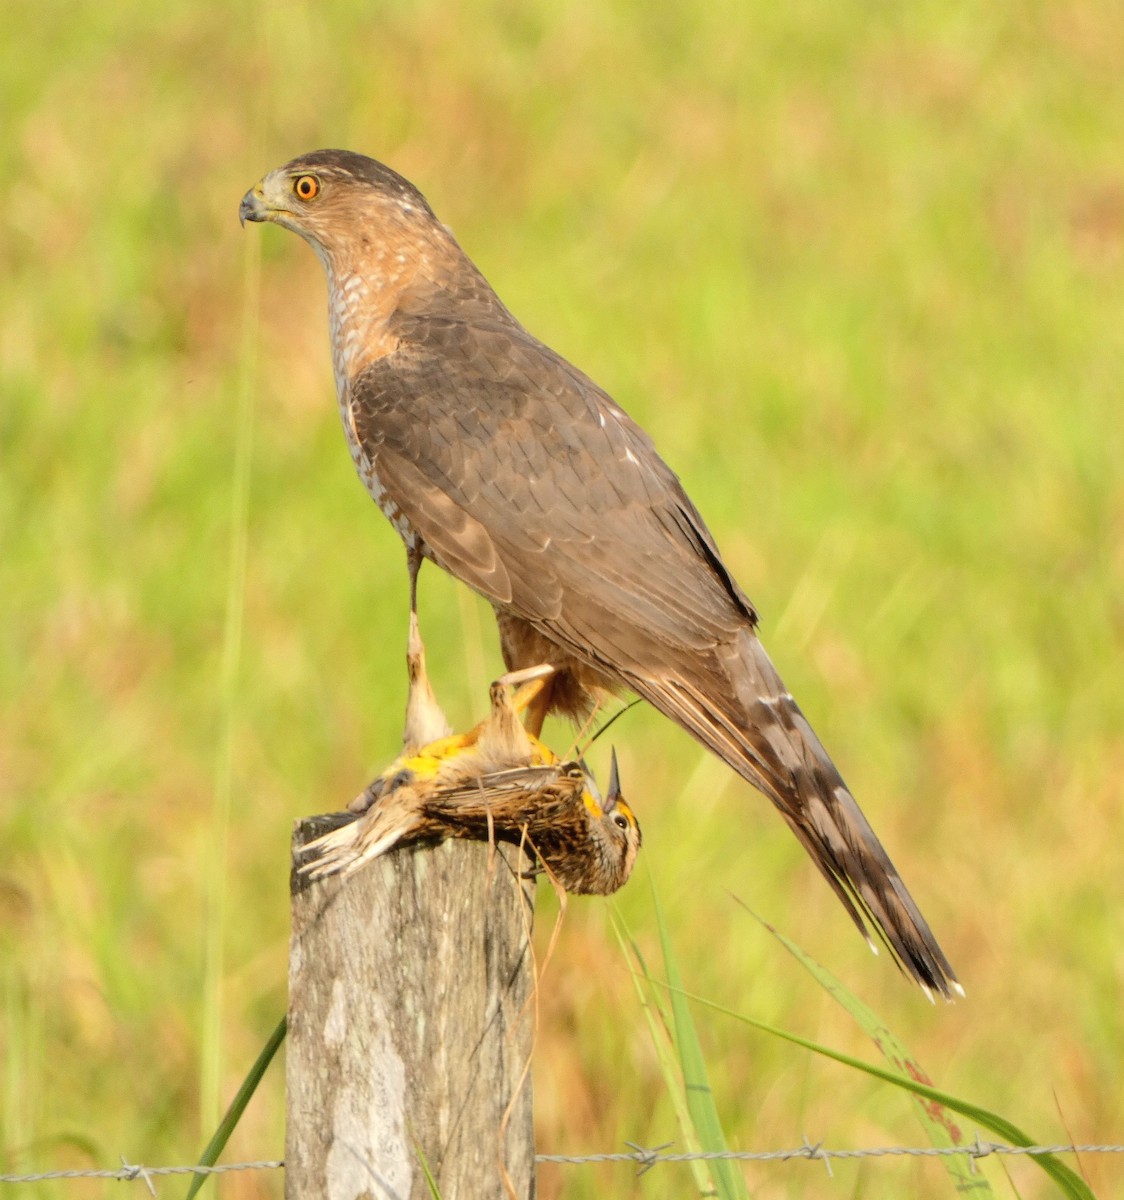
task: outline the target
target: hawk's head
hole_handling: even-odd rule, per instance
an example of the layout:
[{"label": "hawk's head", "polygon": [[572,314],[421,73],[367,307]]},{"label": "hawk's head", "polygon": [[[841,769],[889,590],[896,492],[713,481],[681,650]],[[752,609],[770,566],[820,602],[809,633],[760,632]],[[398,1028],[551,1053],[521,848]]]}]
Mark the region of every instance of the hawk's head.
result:
[{"label": "hawk's head", "polygon": [[398,244],[404,249],[430,240],[435,233],[446,234],[423,196],[409,181],[379,162],[353,152],[328,149],[305,154],[269,173],[242,198],[239,213],[241,221],[272,222],[294,231],[309,242],[326,264],[372,249],[376,242],[385,250]]},{"label": "hawk's head", "polygon": [[347,150],[319,150],[299,157],[269,173],[241,199],[241,221],[271,222],[296,232],[313,247],[327,272],[334,359],[338,386],[370,362],[393,351],[400,335],[389,327],[397,314],[479,316],[499,321],[514,320],[438,218],[422,195],[409,181],[377,161]]}]

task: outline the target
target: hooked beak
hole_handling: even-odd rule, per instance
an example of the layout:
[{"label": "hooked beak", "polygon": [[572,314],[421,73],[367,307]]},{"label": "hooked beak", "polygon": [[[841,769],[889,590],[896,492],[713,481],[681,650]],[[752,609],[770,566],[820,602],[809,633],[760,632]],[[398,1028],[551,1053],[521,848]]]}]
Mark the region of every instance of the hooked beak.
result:
[{"label": "hooked beak", "polygon": [[271,210],[265,202],[260,183],[245,193],[240,203],[239,212],[240,223],[244,226],[247,221],[256,222],[264,222],[270,220]]}]

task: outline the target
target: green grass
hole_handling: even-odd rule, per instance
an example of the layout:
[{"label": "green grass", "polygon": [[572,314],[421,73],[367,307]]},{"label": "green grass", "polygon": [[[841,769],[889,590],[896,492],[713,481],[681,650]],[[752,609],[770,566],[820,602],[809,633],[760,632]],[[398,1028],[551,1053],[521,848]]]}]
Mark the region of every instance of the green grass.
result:
[{"label": "green grass", "polygon": [[[652,432],[707,517],[730,564],[762,611],[766,641],[928,915],[969,992],[965,1003],[933,1009],[864,946],[768,806],[653,713],[638,707],[612,731],[687,990],[850,1054],[867,1054],[861,1032],[728,897],[732,891],[846,981],[947,1088],[1050,1140],[1124,1141],[1123,875],[1124,423],[1120,417],[1124,315],[1124,18],[1118,4],[707,5],[573,4],[281,4],[244,15],[202,4],[45,6],[13,0],[4,19],[0,343],[0,1169],[193,1161],[285,1006],[288,830],[293,817],[346,802],[395,748],[404,698],[405,587],[400,545],[354,479],[334,410],[319,266],[297,240],[275,229],[238,229],[237,200],[262,173],[300,150],[342,144],[385,158],[419,184],[516,313],[603,384]],[[579,1153],[676,1138],[676,1116],[603,903],[574,901],[548,977],[534,1080],[541,1149]],[[894,1089],[695,1010],[710,1086],[732,1147],[895,1144],[918,1139],[908,1099]],[[427,570],[421,614],[439,689],[458,723],[480,715],[498,659],[488,611]],[[948,1196],[941,1165],[890,1160],[861,1165],[752,1165],[745,1174],[752,1195]],[[254,390],[238,669],[223,675],[240,419],[248,377]],[[690,1184],[689,1169],[666,1166],[635,1181],[629,1167],[543,1169],[543,1198],[667,1194]],[[249,1105],[226,1157],[279,1154],[284,1100],[277,1071]],[[646,889],[630,886],[620,909],[650,962],[660,947]],[[1121,1191],[1121,1164],[1092,1155],[1080,1164],[1099,1196]],[[216,1180],[227,1198],[281,1195],[279,1177]],[[247,255],[262,253],[257,340],[244,307]],[[1033,1163],[1006,1164],[1023,1198],[1055,1194]],[[216,818],[216,773],[230,798],[227,831]],[[36,1193],[66,1199],[103,1194],[72,1184]]]}]

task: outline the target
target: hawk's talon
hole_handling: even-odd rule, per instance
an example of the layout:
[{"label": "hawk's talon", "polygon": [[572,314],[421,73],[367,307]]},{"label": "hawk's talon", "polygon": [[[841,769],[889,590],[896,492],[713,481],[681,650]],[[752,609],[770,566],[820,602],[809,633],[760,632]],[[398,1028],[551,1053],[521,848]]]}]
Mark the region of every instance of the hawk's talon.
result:
[{"label": "hawk's talon", "polygon": [[524,726],[530,736],[536,740],[541,733],[543,724],[551,703],[554,681],[557,670],[552,664],[540,664],[531,667],[510,671],[495,682],[492,687],[514,685],[517,689],[511,703],[515,712],[524,714]]},{"label": "hawk's talon", "polygon": [[544,681],[556,673],[556,668],[548,662],[530,667],[509,671],[494,682],[503,686],[516,686],[535,681]]}]

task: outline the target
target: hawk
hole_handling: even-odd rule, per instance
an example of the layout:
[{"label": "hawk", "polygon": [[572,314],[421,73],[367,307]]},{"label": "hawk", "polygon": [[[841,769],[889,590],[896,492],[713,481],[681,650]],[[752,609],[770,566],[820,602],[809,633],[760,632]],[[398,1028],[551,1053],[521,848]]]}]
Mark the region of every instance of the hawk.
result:
[{"label": "hawk", "polygon": [[724,562],[702,517],[647,435],[601,387],[521,326],[413,184],[380,162],[343,150],[320,150],[295,159],[265,176],[241,201],[241,221],[272,222],[299,234],[319,256],[327,274],[332,357],[341,417],[356,470],[407,546],[413,602],[420,561],[428,558],[485,597],[495,609],[507,669],[551,668],[528,724],[537,733],[548,710],[578,716],[605,693],[630,689],[689,732],[771,800],[869,942],[871,924],[903,967],[930,993],[963,993],[949,962],[839,773],[767,656],[757,635],[758,614]]}]

